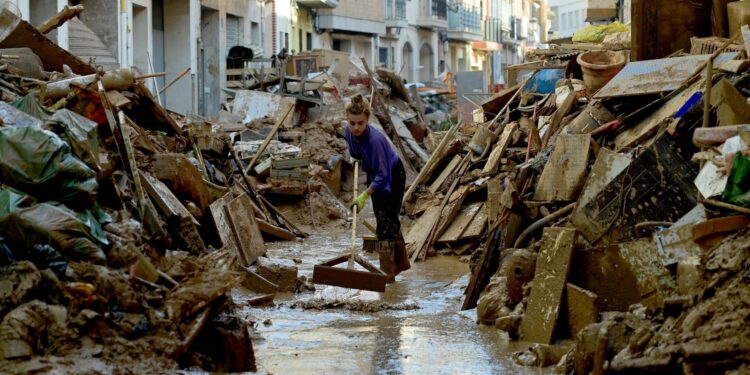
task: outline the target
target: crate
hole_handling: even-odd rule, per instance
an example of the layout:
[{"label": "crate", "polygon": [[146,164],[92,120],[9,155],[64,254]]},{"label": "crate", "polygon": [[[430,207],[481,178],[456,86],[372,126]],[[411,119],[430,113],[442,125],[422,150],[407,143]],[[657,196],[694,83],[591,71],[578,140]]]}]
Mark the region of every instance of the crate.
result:
[{"label": "crate", "polygon": [[282,159],[272,158],[272,168],[276,170],[286,170],[304,167],[308,167],[310,163],[307,157],[303,157],[301,158],[296,158]]},{"label": "crate", "polygon": [[[700,38],[694,37],[691,40],[691,47],[690,54],[695,55],[712,54],[722,46],[726,42],[727,38],[713,37]],[[743,44],[730,44],[725,50],[724,52],[738,52],[739,54],[738,58],[743,59],[747,59],[747,52]]]}]

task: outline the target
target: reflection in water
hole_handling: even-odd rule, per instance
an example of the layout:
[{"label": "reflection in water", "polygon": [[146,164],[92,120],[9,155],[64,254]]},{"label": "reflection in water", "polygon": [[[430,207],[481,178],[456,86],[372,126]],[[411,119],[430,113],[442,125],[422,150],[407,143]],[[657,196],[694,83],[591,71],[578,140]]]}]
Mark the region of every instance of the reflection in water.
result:
[{"label": "reflection in water", "polygon": [[[492,327],[480,326],[475,323],[475,311],[459,312],[464,290],[468,280],[468,265],[459,262],[456,257],[435,257],[414,265],[412,269],[397,277],[397,283],[388,286],[386,293],[381,294],[319,285],[315,293],[276,296],[275,307],[247,308],[248,319],[257,322],[260,335],[253,343],[260,373],[287,374],[548,374],[554,371],[519,367],[513,363],[510,354],[521,347],[507,341],[504,336]],[[311,277],[314,264],[342,253],[348,249],[348,232],[312,236],[301,243],[269,243],[269,258],[301,258],[300,275]],[[371,313],[336,310],[304,310],[289,307],[295,300],[322,298],[326,300],[376,301],[395,304],[399,303],[416,302],[420,309],[403,311],[389,310]],[[241,303],[243,295],[235,294],[234,298]],[[272,320],[270,325],[261,324],[267,319]]]}]

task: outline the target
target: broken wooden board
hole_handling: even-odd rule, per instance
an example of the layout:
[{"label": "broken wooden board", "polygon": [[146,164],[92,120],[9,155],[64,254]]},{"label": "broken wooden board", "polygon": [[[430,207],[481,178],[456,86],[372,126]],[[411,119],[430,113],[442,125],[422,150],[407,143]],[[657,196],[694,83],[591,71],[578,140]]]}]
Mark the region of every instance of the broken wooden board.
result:
[{"label": "broken wooden board", "polygon": [[575,337],[581,330],[587,326],[598,322],[599,312],[597,305],[598,296],[594,293],[567,282],[566,289],[567,311],[568,325],[570,329],[570,333],[571,337]]},{"label": "broken wooden board", "polygon": [[266,252],[265,244],[254,216],[250,197],[246,194],[232,200],[224,209],[228,216],[228,221],[233,230],[240,259],[246,267],[254,263],[257,258]]},{"label": "broken wooden board", "polygon": [[259,228],[261,232],[283,240],[290,241],[296,239],[296,235],[284,229],[268,223],[260,218],[256,218]]},{"label": "broken wooden board", "polygon": [[427,240],[432,229],[435,223],[440,217],[440,210],[439,206],[434,206],[434,205],[427,208],[425,212],[413,223],[410,229],[406,234],[405,239],[410,257],[416,251],[421,248]]},{"label": "broken wooden board", "polygon": [[633,147],[641,143],[656,132],[661,124],[671,119],[695,92],[702,91],[701,88],[705,86],[705,80],[701,79],[689,86],[689,87],[673,97],[636,125],[629,127],[615,137],[615,151],[619,152],[625,149]]},{"label": "broken wooden board", "polygon": [[632,240],[640,237],[635,224],[648,221],[660,221],[675,222],[697,205],[698,191],[693,183],[697,173],[692,164],[679,155],[677,145],[665,134],[634,160],[611,182],[586,204],[582,204],[575,225],[591,244],[608,244]]},{"label": "broken wooden board", "polygon": [[495,147],[490,154],[488,159],[483,168],[483,172],[492,174],[496,174],[500,164],[501,159],[511,142],[515,131],[518,127],[517,123],[514,122],[507,125],[504,129]]},{"label": "broken wooden board", "polygon": [[209,209],[218,232],[220,238],[222,242],[222,248],[229,249],[234,254],[236,250],[237,246],[234,234],[232,229],[228,222],[224,208],[227,205],[232,201],[233,197],[231,193],[227,193],[222,197],[211,204]]},{"label": "broken wooden board", "polygon": [[714,85],[711,91],[711,105],[716,108],[716,115],[719,122],[719,126],[746,124],[750,119],[750,106],[743,95],[726,79],[722,79]]},{"label": "broken wooden board", "polygon": [[521,340],[529,342],[534,342],[551,345],[560,310],[564,289],[567,281],[575,239],[576,230],[569,228],[553,228],[544,229],[540,251],[537,261],[535,275],[532,286],[531,294],[521,326]]},{"label": "broken wooden board", "polygon": [[502,210],[501,197],[503,193],[503,176],[497,176],[488,181],[487,189],[487,205],[486,203],[488,218],[488,227],[493,227],[496,222],[500,220],[500,215]]},{"label": "broken wooden board", "polygon": [[128,105],[132,102],[126,97],[118,90],[111,90],[106,92],[106,95],[111,104],[116,108],[119,109]]},{"label": "broken wooden board", "polygon": [[457,188],[451,195],[444,207],[440,213],[440,218],[433,237],[433,240],[441,236],[454,220],[461,210],[464,201],[470,191],[470,185],[464,185]]},{"label": "broken wooden board", "polygon": [[460,162],[462,158],[458,155],[454,155],[453,159],[449,163],[443,170],[441,173],[430,186],[428,190],[433,194],[435,194],[450,176],[453,175]]},{"label": "broken wooden board", "polygon": [[146,191],[151,198],[157,205],[168,220],[176,217],[188,219],[197,226],[200,226],[199,222],[195,219],[179,200],[169,189],[166,185],[154,177],[147,175],[141,171],[139,171],[141,182]]},{"label": "broken wooden board", "polygon": [[470,239],[477,239],[484,233],[486,226],[488,218],[488,208],[486,204],[482,204],[482,206],[469,224],[461,235],[460,239],[458,240],[462,241]]},{"label": "broken wooden board", "polygon": [[485,205],[481,202],[465,206],[454,220],[453,219],[448,227],[436,242],[441,243],[456,242],[465,238],[462,234],[469,229],[474,219],[482,210]]},{"label": "broken wooden board", "polygon": [[554,148],[539,180],[533,200],[542,201],[572,201],[577,199],[584,183],[588,169],[589,152],[591,141],[591,134],[576,134],[572,135],[561,135],[557,137]]},{"label": "broken wooden board", "polygon": [[555,112],[552,116],[549,127],[544,135],[542,142],[542,147],[546,147],[549,143],[550,139],[555,136],[558,131],[559,130],[563,120],[570,110],[574,107],[577,100],[577,95],[571,92],[564,100],[562,104]]},{"label": "broken wooden board", "polygon": [[153,157],[153,172],[154,176],[165,183],[175,195],[183,199],[193,201],[202,211],[208,208],[213,199],[207,187],[203,181],[203,175],[189,160],[185,155],[173,153],[166,154],[158,154]]},{"label": "broken wooden board", "polygon": [[632,159],[628,155],[617,153],[605,148],[601,148],[593,165],[587,179],[580,197],[571,217],[571,221],[586,238],[594,238],[599,234],[592,232],[588,226],[588,220],[583,209],[588,203],[595,199],[598,194],[603,190],[623,171],[630,165]]}]

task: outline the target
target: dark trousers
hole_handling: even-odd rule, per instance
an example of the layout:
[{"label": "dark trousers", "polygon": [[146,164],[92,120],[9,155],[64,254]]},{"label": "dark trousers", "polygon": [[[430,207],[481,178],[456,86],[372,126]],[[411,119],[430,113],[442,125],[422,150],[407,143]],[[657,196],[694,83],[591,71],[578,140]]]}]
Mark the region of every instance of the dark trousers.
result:
[{"label": "dark trousers", "polygon": [[[394,166],[391,172],[392,179],[390,192],[374,192],[371,196],[373,207],[377,222],[376,233],[378,240],[397,240],[402,238],[399,215],[405,190],[405,170],[400,159]],[[368,171],[368,184],[369,186],[371,173]]]},{"label": "dark trousers", "polygon": [[[405,188],[405,171],[400,159],[391,171],[391,192],[374,192],[371,197],[377,222],[376,233],[379,243],[380,268],[388,275],[388,282],[394,282],[397,274],[410,268],[405,242],[401,230],[399,216]],[[368,181],[371,174],[368,170]]]}]

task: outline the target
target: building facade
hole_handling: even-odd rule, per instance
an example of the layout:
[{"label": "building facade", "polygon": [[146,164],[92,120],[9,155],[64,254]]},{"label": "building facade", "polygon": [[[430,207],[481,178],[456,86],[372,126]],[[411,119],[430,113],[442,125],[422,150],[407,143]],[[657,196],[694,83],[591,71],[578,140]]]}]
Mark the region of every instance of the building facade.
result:
[{"label": "building facade", "polygon": [[[51,17],[69,3],[86,7],[80,18],[72,20],[50,34],[51,39],[85,60],[107,68],[131,67],[142,73],[166,72],[166,76],[147,82],[154,94],[188,68],[189,73],[174,83],[159,99],[169,109],[182,114],[193,113],[213,117],[226,99],[226,56],[232,46],[250,47],[257,58],[268,58],[284,50],[294,53],[316,49],[329,49],[346,52],[356,59],[363,57],[371,67],[383,66],[396,71],[407,81],[435,85],[445,72],[484,71],[489,90],[508,83],[503,67],[523,62],[524,51],[547,41],[547,0],[65,0],[9,0],[23,18],[36,25]],[[574,0],[549,0],[555,4]]]}]

